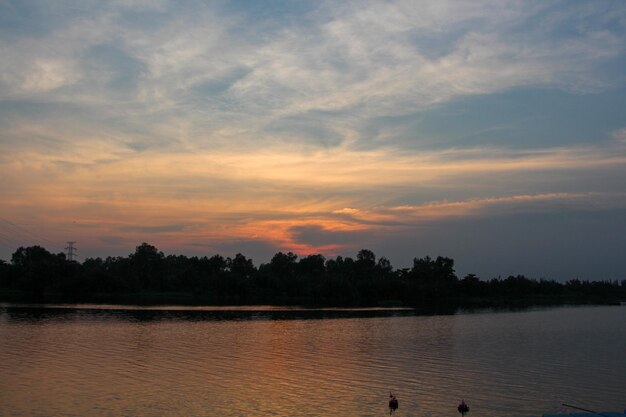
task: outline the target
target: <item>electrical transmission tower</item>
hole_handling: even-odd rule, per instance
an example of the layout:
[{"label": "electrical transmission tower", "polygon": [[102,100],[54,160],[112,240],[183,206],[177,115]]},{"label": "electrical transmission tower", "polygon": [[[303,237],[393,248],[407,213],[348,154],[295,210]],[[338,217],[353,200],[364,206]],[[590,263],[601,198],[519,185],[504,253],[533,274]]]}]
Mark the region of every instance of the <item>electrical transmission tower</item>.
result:
[{"label": "electrical transmission tower", "polygon": [[76,253],[77,249],[73,246],[76,242],[77,241],[69,241],[67,242],[68,246],[65,248],[67,251],[67,257],[69,261],[73,261],[73,259]]}]

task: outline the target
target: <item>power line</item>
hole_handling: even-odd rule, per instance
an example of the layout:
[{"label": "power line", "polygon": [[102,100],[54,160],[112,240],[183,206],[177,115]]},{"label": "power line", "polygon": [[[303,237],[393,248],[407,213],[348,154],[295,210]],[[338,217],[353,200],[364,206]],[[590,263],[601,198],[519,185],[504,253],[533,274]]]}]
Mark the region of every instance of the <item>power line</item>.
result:
[{"label": "power line", "polygon": [[4,225],[4,230],[12,234],[19,234],[26,238],[34,240],[35,243],[41,242],[45,242],[52,247],[53,251],[58,251],[59,247],[57,243],[43,236],[39,235],[24,227],[18,224],[3,218],[0,219]]},{"label": "power line", "polygon": [[32,231],[16,223],[3,218],[2,221],[3,222],[14,229],[23,234],[25,234],[31,238],[40,241],[44,241],[50,244],[55,245],[56,243],[51,240]]},{"label": "power line", "polygon": [[67,241],[68,247],[62,248],[65,250],[59,250],[60,246],[54,241],[30,230],[27,228],[17,223],[11,221],[5,218],[0,218],[0,245],[13,250],[20,246],[25,246],[24,241],[30,240],[36,244],[43,242],[47,244],[52,251],[56,253],[66,251],[67,257],[69,261],[76,260],[78,257],[76,248],[74,245],[76,241]]},{"label": "power line", "polygon": [[1,230],[0,231],[0,241],[3,241],[11,245],[15,245],[15,243],[12,239]]},{"label": "power line", "polygon": [[0,235],[0,245],[8,250],[15,250],[16,248],[16,246],[11,242],[7,239]]},{"label": "power line", "polygon": [[4,231],[0,230],[0,245],[10,250],[15,250],[17,247],[22,246],[10,235],[5,233]]}]

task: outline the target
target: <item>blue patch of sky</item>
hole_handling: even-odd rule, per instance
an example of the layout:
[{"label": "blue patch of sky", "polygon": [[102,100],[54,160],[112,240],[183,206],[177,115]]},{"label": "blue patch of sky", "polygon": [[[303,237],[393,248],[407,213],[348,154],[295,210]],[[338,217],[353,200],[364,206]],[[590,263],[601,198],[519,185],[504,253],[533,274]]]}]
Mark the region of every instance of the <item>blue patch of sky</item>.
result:
[{"label": "blue patch of sky", "polygon": [[319,2],[304,0],[233,0],[221,3],[220,10],[226,13],[245,17],[248,23],[255,23],[269,21],[278,21],[283,24],[291,22],[293,23],[302,22],[308,14],[317,10],[319,6]]},{"label": "blue patch of sky", "polygon": [[[600,62],[595,69],[596,73],[599,77],[601,79],[613,85],[617,85],[621,86],[626,85],[626,53],[623,53],[613,59],[604,62]],[[624,51],[621,52],[626,52],[626,36],[624,36],[625,44]]]},{"label": "blue patch of sky", "polygon": [[132,9],[126,10],[120,10],[119,14],[116,18],[116,23],[117,23],[124,27],[131,27],[135,29],[145,30],[147,32],[153,31],[157,28],[167,25],[173,18],[175,10],[178,5],[176,5],[173,10],[166,10],[150,9],[136,10]]},{"label": "blue patch of sky", "polygon": [[267,133],[274,134],[294,142],[300,142],[303,140],[308,143],[325,147],[334,147],[340,145],[344,137],[329,127],[333,125],[322,117],[316,117],[312,115],[300,115],[286,117],[274,120],[267,125],[264,129]]},{"label": "blue patch of sky", "polygon": [[193,87],[194,92],[201,96],[209,98],[225,93],[233,84],[250,74],[251,70],[245,67],[238,67],[233,69],[227,74],[198,84]]},{"label": "blue patch of sky", "polygon": [[68,109],[75,110],[79,110],[80,107],[70,104],[66,104],[58,105],[53,103],[30,100],[4,99],[6,100],[0,100],[0,120],[8,120],[16,117],[27,118],[34,118],[44,116],[48,116],[56,114],[64,114]]},{"label": "blue patch of sky", "polygon": [[132,140],[125,142],[125,146],[129,149],[138,153],[154,150],[171,153],[180,146],[180,142],[178,139],[168,136],[162,136],[157,133],[153,133],[145,130],[141,131],[141,126],[134,126],[131,124],[126,124],[132,129],[134,129]]},{"label": "blue patch of sky", "polygon": [[624,177],[626,173],[626,167],[616,164],[590,169],[578,169],[544,170],[538,169],[507,172],[500,172],[496,175],[485,175],[485,173],[467,174],[463,177],[463,181],[453,180],[446,184],[434,186],[421,186],[418,178],[415,185],[398,191],[398,195],[383,202],[386,206],[419,205],[435,201],[462,201],[479,198],[502,197],[518,195],[532,195],[550,193],[571,193],[575,194],[588,192],[614,194],[623,194],[626,190],[624,184]]},{"label": "blue patch of sky", "polygon": [[31,36],[38,35],[42,35],[48,32],[50,28],[50,21],[43,18],[43,12],[36,4],[23,1],[9,1],[0,3],[0,32],[4,36],[14,36],[16,37],[26,35]]},{"label": "blue patch of sky", "polygon": [[93,123],[100,124],[101,113],[79,103],[12,99],[5,100],[0,100],[0,133],[2,133],[2,141],[9,141],[11,138],[5,130],[12,125],[55,122],[64,123],[68,125],[75,125],[79,124],[84,126]]},{"label": "blue patch of sky", "polygon": [[463,25],[459,27],[451,28],[446,31],[438,31],[422,29],[415,29],[408,35],[410,43],[423,57],[432,60],[442,58],[454,51],[459,40],[465,34],[467,30]]},{"label": "blue patch of sky", "polygon": [[[494,146],[513,149],[542,148],[589,143],[598,143],[612,139],[611,132],[623,128],[626,120],[626,87],[615,90],[592,94],[577,94],[557,90],[535,89],[516,89],[496,94],[466,97],[434,108],[406,115],[378,118],[370,121],[361,131],[363,140],[358,144],[363,147],[392,146],[419,149],[437,149],[488,146]],[[391,131],[390,136],[384,134]]]},{"label": "blue patch of sky", "polygon": [[459,41],[469,33],[477,32],[477,28],[482,28],[487,23],[484,18],[467,18],[454,23],[454,25],[429,27],[418,27],[411,29],[407,36],[410,43],[422,56],[430,60],[435,60],[445,57],[455,50]]},{"label": "blue patch of sky", "polygon": [[307,27],[311,30],[307,36],[316,36],[315,29],[321,15],[319,2],[296,0],[269,0],[265,1],[247,0],[236,0],[221,3],[217,8],[217,12],[233,20],[237,24],[229,29],[233,36],[261,44],[265,41],[274,39],[290,29],[296,29],[300,34],[303,27]]},{"label": "blue patch of sky", "polygon": [[510,194],[528,194],[558,192],[570,193],[589,192],[594,192],[616,194],[622,194],[626,192],[626,186],[624,180],[626,176],[626,166],[616,164],[588,169],[569,169],[544,171],[540,170],[534,170],[529,172],[504,174],[498,175],[502,177],[499,181],[501,189],[508,189]]},{"label": "blue patch of sky", "polygon": [[90,48],[86,54],[85,59],[95,72],[102,68],[109,73],[109,78],[106,83],[107,87],[118,92],[130,93],[136,89],[139,79],[147,70],[144,64],[139,60],[131,56],[121,49],[111,44],[100,44]]},{"label": "blue patch of sky", "polygon": [[16,38],[25,36],[30,37],[44,37],[54,30],[76,17],[87,15],[88,8],[78,8],[78,3],[73,7],[65,8],[55,4],[57,3],[42,1],[16,0],[14,1],[5,1],[0,3],[0,33],[3,36],[14,37]]},{"label": "blue patch of sky", "polygon": [[594,31],[606,31],[616,33],[624,33],[624,26],[620,21],[624,16],[624,3],[620,1],[600,1],[592,3],[587,1],[569,0],[556,2],[546,3],[533,14],[509,27],[509,34],[516,37],[537,34],[544,40],[548,39],[555,42],[559,42],[565,39],[574,39]]}]

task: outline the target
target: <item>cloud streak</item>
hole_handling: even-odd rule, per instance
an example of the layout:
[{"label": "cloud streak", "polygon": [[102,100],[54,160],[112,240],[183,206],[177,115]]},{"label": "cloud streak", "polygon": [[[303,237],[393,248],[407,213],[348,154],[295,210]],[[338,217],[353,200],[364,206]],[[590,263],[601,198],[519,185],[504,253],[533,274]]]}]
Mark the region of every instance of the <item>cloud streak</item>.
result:
[{"label": "cloud streak", "polygon": [[89,2],[78,4],[5,1],[0,4],[0,212],[3,218],[38,228],[54,241],[79,240],[89,254],[146,240],[172,250],[231,249],[238,242],[265,255],[271,249],[336,253],[358,242],[377,244],[403,229],[407,233],[422,224],[500,216],[575,210],[599,212],[623,207],[626,143],[624,139],[626,7],[614,2],[438,1],[274,2],[270,5],[165,1]]},{"label": "cloud streak", "polygon": [[[607,30],[604,23],[623,20],[624,10],[593,11],[592,6],[577,2],[559,9],[533,2],[526,8],[517,4],[485,1],[434,7],[427,3],[403,2],[347,4],[339,9],[323,6],[300,24],[268,29],[266,21],[242,31],[246,12],[229,13],[207,6],[165,3],[157,9],[143,4],[132,9],[114,4],[94,5],[94,13],[61,19],[43,37],[21,37],[0,42],[5,61],[0,70],[5,97],[42,98],[103,106],[112,101],[136,116],[148,118],[156,114],[175,120],[181,109],[194,112],[185,116],[197,125],[206,117],[216,123],[234,112],[247,114],[250,128],[257,130],[273,118],[316,111],[352,111],[361,117],[402,114],[466,95],[485,94],[525,85],[549,85],[576,91],[599,90],[615,82],[594,69],[620,55],[624,39],[623,31]],[[598,26],[558,37],[560,28],[577,23],[583,13]],[[201,94],[203,85],[223,82],[218,94]],[[130,83],[124,96],[110,86],[118,79]],[[142,18],[156,20],[154,25],[145,25]],[[200,104],[207,105],[211,112],[201,111]],[[541,16],[541,24],[531,24]]]}]

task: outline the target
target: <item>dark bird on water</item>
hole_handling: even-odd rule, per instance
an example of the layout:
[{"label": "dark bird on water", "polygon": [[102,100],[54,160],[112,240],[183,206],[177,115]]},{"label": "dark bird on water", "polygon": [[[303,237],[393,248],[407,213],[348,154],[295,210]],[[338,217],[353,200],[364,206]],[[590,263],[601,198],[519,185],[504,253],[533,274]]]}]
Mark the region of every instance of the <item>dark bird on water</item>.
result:
[{"label": "dark bird on water", "polygon": [[390,415],[393,414],[394,411],[398,409],[398,401],[395,395],[391,393],[390,392],[390,396],[389,405]]},{"label": "dark bird on water", "polygon": [[462,416],[464,417],[467,412],[469,412],[469,407],[465,402],[464,400],[461,400],[461,402],[458,406],[457,409]]}]

